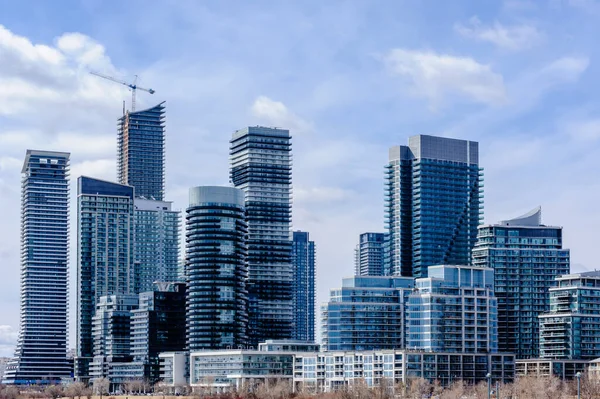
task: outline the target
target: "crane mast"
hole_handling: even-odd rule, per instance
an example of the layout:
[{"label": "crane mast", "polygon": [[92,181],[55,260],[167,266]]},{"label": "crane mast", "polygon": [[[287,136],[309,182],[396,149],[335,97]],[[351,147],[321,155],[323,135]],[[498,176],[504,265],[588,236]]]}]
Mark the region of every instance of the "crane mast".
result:
[{"label": "crane mast", "polygon": [[132,102],[131,109],[132,107],[132,112],[135,111],[136,105],[136,91],[139,89],[147,92],[151,94],[155,94],[155,90],[151,89],[148,89],[137,86],[137,81],[138,75],[135,76],[133,83],[129,83],[119,79],[93,71],[90,71],[90,74],[97,76],[102,78],[125,86],[129,88],[132,92]]}]

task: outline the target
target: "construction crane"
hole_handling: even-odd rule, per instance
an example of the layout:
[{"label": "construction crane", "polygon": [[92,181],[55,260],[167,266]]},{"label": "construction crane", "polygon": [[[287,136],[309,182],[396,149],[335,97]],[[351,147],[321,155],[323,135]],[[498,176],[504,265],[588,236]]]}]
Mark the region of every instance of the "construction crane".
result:
[{"label": "construction crane", "polygon": [[110,76],[105,75],[94,71],[90,71],[90,74],[121,84],[131,89],[132,93],[132,101],[131,106],[132,112],[135,111],[136,101],[136,90],[142,90],[147,92],[151,94],[155,94],[155,90],[151,89],[148,89],[137,86],[137,80],[138,76],[136,74],[133,83],[128,83]]}]

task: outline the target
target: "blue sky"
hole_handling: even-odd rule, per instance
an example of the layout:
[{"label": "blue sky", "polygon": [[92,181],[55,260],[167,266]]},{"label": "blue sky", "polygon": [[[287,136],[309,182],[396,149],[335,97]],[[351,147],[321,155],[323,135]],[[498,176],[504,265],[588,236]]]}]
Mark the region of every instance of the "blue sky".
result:
[{"label": "blue sky", "polygon": [[[228,141],[234,129],[256,124],[289,128],[293,134],[294,229],[308,230],[317,244],[319,304],[327,298],[328,290],[339,285],[341,276],[353,274],[353,250],[360,232],[383,230],[383,169],[390,145],[405,144],[410,134],[433,134],[480,141],[481,164],[485,169],[485,222],[489,223],[519,215],[540,204],[547,224],[562,225],[574,270],[595,269],[600,185],[598,181],[600,136],[597,47],[600,0],[494,1],[227,1],[0,1],[0,205],[3,210],[0,243],[0,356],[11,355],[18,330],[20,169],[27,147],[72,152],[72,195],[77,177],[83,174],[115,180],[116,120],[121,113],[123,100],[131,101],[127,90],[86,73],[91,69],[127,79],[140,75],[139,85],[155,89],[157,94],[138,93],[138,108],[167,101],[167,196],[178,209],[185,209],[189,186],[228,183]],[[72,212],[71,308],[74,313],[76,213]]]}]

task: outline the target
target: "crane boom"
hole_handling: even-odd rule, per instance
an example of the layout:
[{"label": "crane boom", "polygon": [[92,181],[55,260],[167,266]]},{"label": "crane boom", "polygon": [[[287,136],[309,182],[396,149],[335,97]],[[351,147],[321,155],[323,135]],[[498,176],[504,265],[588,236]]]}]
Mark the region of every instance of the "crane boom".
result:
[{"label": "crane boom", "polygon": [[94,71],[90,71],[90,74],[121,84],[128,87],[132,92],[132,111],[135,111],[136,97],[136,90],[142,90],[151,94],[153,94],[156,92],[152,89],[148,89],[137,86],[137,75],[135,75],[134,83],[128,83],[125,81],[106,75]]}]

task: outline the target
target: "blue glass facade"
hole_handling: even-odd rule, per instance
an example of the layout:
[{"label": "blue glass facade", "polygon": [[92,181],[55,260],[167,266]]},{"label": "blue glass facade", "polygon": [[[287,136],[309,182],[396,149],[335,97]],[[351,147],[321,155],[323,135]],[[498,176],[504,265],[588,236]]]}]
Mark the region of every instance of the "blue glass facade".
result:
[{"label": "blue glass facade", "polygon": [[118,179],[121,184],[135,187],[135,196],[162,201],[164,198],[165,176],[165,110],[164,102],[145,110],[128,112],[118,120],[118,138],[117,142],[118,148],[117,157]]},{"label": "blue glass facade", "polygon": [[134,187],[81,176],[78,180],[78,256],[77,295],[77,355],[75,363],[75,373],[79,380],[86,381],[89,377],[89,364],[93,356],[92,319],[100,297],[108,295],[130,294],[134,293],[133,243]]},{"label": "blue glass facade", "polygon": [[293,243],[292,258],[294,274],[294,328],[293,339],[314,342],[315,338],[315,307],[316,281],[315,258],[315,246],[314,242],[309,240],[309,232],[294,231],[293,234]]},{"label": "blue glass facade", "polygon": [[248,328],[249,344],[255,347],[266,339],[290,339],[293,334],[293,282],[291,226],[291,138],[288,130],[255,126],[243,129],[235,132],[230,142],[230,179],[234,186],[244,191],[248,230],[248,263],[249,323]]},{"label": "blue glass facade", "polygon": [[69,213],[69,153],[28,150],[22,171],[21,248],[21,292],[20,329],[14,358],[7,365],[2,382],[12,384],[57,383],[62,379],[70,377],[70,368],[67,362],[68,261]]},{"label": "blue glass facade", "polygon": [[342,288],[331,290],[329,302],[321,306],[322,323],[321,327],[322,349],[326,351],[351,351],[405,348],[405,308],[406,298],[414,288],[414,279],[409,277],[360,277],[344,278]]},{"label": "blue glass facade", "polygon": [[550,301],[550,312],[539,315],[540,329],[540,357],[548,359],[586,359],[591,360],[600,357],[600,272],[596,271],[563,276],[556,278],[556,287],[549,289]]},{"label": "blue glass facade", "polygon": [[494,295],[494,274],[492,269],[463,266],[452,266],[442,265],[429,267],[427,278],[416,279],[416,290],[408,296],[407,317],[407,348],[431,352],[498,353],[498,316],[497,301]]},{"label": "blue glass facade", "polygon": [[477,266],[493,268],[495,273],[495,294],[498,300],[499,351],[516,353],[517,359],[539,358],[539,315],[550,310],[550,301],[549,288],[556,286],[556,277],[570,273],[570,251],[562,248],[562,228],[541,225],[541,208],[519,218],[500,222],[495,225],[484,225],[479,227],[478,241],[473,251],[473,264]]},{"label": "blue glass facade", "polygon": [[478,142],[422,135],[409,137],[409,146],[396,146],[389,149],[389,161],[385,174],[385,212],[387,239],[385,274],[419,277],[427,277],[427,266],[442,264],[455,264],[468,265],[471,261],[471,251],[477,239],[477,227],[482,220],[483,204],[482,196],[483,188],[482,170],[478,167]]},{"label": "blue glass facade", "polygon": [[134,205],[135,238],[134,242],[135,286],[134,291],[138,293],[152,290],[156,281],[169,282],[177,281],[178,275],[179,249],[180,242],[179,233],[181,222],[181,212],[171,210],[171,202],[157,201],[135,198]]},{"label": "blue glass facade", "polygon": [[246,239],[247,235],[247,225],[244,213],[244,192],[235,188],[206,186],[191,188],[189,206],[186,213],[186,270],[188,287],[187,310],[187,347],[189,351],[232,348],[247,344],[247,296],[246,283],[248,276],[246,261],[247,251]]},{"label": "blue glass facade", "polygon": [[385,246],[385,233],[362,233],[359,238],[359,242],[355,250],[355,275],[360,276],[384,276],[384,264],[385,254],[384,250]]}]

